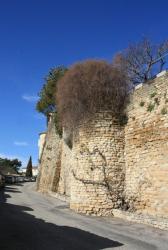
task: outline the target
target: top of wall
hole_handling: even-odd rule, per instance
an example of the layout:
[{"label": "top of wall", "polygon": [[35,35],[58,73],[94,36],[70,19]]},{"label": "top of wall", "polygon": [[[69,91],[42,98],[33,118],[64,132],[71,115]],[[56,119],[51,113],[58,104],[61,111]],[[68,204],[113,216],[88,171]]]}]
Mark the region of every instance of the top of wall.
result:
[{"label": "top of wall", "polygon": [[39,135],[39,136],[45,134],[47,134],[47,131],[42,131],[44,132],[40,132]]},{"label": "top of wall", "polygon": [[147,85],[152,85],[152,83],[154,83],[159,80],[161,79],[159,78],[164,78],[162,79],[167,78],[168,78],[168,71],[166,70],[165,70],[161,72],[151,79],[144,83],[141,83],[136,86],[135,85],[134,92],[139,89],[141,89],[141,88],[146,86]]},{"label": "top of wall", "polygon": [[[161,98],[161,96],[166,95],[166,99],[168,96],[168,71],[164,70],[166,71],[163,71],[157,75],[156,76],[156,77],[151,79],[144,83],[138,84],[134,89],[131,94],[130,98],[130,102],[128,106],[128,110],[132,109],[134,107],[139,106],[141,101],[144,101],[148,103],[148,104],[159,95],[160,97],[158,98]],[[152,98],[151,99],[151,95],[155,95],[156,92],[158,94]],[[138,100],[138,104],[137,102]]]}]

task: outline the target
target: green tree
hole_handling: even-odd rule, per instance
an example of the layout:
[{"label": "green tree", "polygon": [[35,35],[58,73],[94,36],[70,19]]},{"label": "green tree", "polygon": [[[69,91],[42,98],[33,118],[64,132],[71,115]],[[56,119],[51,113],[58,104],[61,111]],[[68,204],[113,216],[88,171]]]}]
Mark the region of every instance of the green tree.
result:
[{"label": "green tree", "polygon": [[48,120],[49,114],[50,113],[54,113],[54,120],[56,131],[61,137],[62,135],[62,129],[59,123],[59,118],[57,113],[56,102],[56,91],[57,83],[64,75],[68,69],[63,66],[59,66],[50,70],[49,73],[45,79],[45,83],[42,88],[39,94],[39,99],[36,105],[36,110],[41,113],[45,115],[47,118]]},{"label": "green tree", "polygon": [[5,168],[10,168],[15,171],[18,172],[20,168],[22,165],[21,161],[20,161],[17,159],[12,159],[12,160],[5,158],[0,158],[0,167],[4,168],[7,167]]},{"label": "green tree", "polygon": [[27,165],[26,172],[26,177],[32,177],[32,159],[30,155],[30,157]]},{"label": "green tree", "polygon": [[46,116],[48,116],[48,114],[52,112],[56,112],[56,97],[55,99],[56,92],[56,88],[58,80],[63,76],[67,70],[68,69],[63,66],[59,66],[61,67],[57,67],[50,70],[49,73],[45,79],[45,82],[39,94],[39,100],[36,105],[36,110],[41,113],[42,113]]}]

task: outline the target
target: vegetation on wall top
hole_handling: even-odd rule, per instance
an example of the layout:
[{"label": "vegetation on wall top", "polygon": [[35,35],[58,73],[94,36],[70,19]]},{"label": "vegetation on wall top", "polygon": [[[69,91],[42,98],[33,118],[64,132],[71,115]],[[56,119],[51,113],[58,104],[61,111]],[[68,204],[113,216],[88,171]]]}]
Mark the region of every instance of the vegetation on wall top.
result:
[{"label": "vegetation on wall top", "polygon": [[57,87],[56,96],[56,100],[58,112],[59,116],[61,120],[62,126],[67,127],[74,128],[78,126],[81,122],[87,119],[91,116],[96,112],[104,110],[109,110],[115,115],[123,114],[124,109],[128,98],[129,81],[125,73],[115,66],[104,61],[89,60],[91,61],[87,61],[73,65],[59,81]]},{"label": "vegetation on wall top", "polygon": [[[62,126],[71,128],[71,129],[76,127],[83,121],[91,117],[95,112],[103,110],[109,110],[121,119],[127,102],[130,89],[140,82],[145,82],[161,71],[165,68],[166,61],[165,57],[168,53],[168,40],[156,45],[149,40],[145,38],[138,43],[129,45],[129,47],[122,52],[118,53],[114,58],[112,64],[99,60],[90,60],[72,65],[69,70],[63,66],[51,69],[39,94],[39,101],[37,102],[36,109],[48,117],[50,112],[55,112],[55,117],[54,119],[57,133],[61,135],[62,133]],[[150,112],[154,109],[154,105],[155,104],[159,105],[158,97],[155,97],[155,93],[151,93],[150,98],[154,100],[154,103],[147,108]],[[144,106],[145,102],[141,102],[139,106]]]},{"label": "vegetation on wall top", "polygon": [[48,75],[45,78],[45,82],[39,94],[39,99],[36,105],[36,107],[37,111],[42,113],[46,116],[48,116],[49,113],[54,112],[56,111],[55,94],[56,90],[56,86],[59,79],[64,75],[67,70],[68,69],[63,66],[59,66],[61,67],[57,67],[50,70]]},{"label": "vegetation on wall top", "polygon": [[117,64],[121,69],[121,70],[126,72],[132,83],[132,84],[136,84],[145,82],[150,79],[154,76],[162,71],[166,63],[166,57],[164,56],[168,55],[168,39],[163,42],[159,44],[153,44],[149,39],[145,38],[139,42],[134,44],[130,44],[129,47],[122,52],[117,54],[114,59],[115,64]]},{"label": "vegetation on wall top", "polygon": [[62,133],[62,129],[59,125],[59,121],[57,111],[55,99],[56,89],[57,83],[60,78],[64,76],[64,75],[67,70],[68,69],[63,66],[59,66],[61,67],[57,67],[50,70],[49,73],[45,79],[45,83],[42,88],[39,94],[39,99],[36,105],[36,110],[41,113],[45,115],[47,118],[48,120],[49,116],[49,113],[54,113],[54,120],[56,131],[61,137]]}]

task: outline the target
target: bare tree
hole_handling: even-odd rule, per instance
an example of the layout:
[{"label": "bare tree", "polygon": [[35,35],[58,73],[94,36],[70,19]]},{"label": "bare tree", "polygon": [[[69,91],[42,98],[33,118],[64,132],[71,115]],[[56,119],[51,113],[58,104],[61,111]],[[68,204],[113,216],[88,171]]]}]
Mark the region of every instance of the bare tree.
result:
[{"label": "bare tree", "polygon": [[168,40],[167,40],[162,43],[155,45],[149,40],[149,39],[145,38],[143,40],[136,44],[132,44],[124,51],[116,55],[113,61],[113,62],[116,66],[121,68],[122,70],[126,72],[131,82],[134,84],[147,81],[155,75],[162,71],[166,63],[166,58],[165,58],[168,54]]}]

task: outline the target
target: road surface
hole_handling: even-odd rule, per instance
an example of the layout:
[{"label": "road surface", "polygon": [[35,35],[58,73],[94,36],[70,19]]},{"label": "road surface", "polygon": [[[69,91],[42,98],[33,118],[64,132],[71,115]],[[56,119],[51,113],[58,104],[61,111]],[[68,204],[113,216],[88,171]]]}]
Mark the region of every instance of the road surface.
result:
[{"label": "road surface", "polygon": [[26,183],[22,185],[11,185],[6,187],[5,190],[0,192],[0,250],[99,250],[103,249],[126,250],[142,250],[146,249],[153,250],[157,249],[162,250],[168,250],[168,232],[140,224],[131,223],[115,218],[100,218],[80,215],[75,213],[69,209],[66,203],[56,199],[36,192],[34,188],[34,183]]}]

